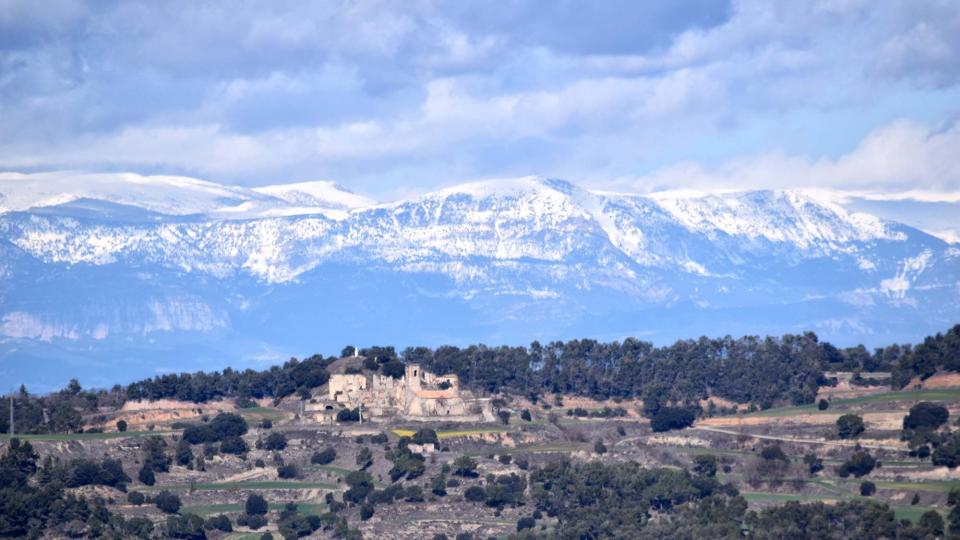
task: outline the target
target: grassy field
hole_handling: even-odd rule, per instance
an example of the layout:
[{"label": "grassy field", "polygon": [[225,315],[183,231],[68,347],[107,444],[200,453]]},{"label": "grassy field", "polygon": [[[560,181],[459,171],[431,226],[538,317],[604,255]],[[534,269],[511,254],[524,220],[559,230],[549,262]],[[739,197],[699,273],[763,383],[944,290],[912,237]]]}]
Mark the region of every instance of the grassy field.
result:
[{"label": "grassy field", "polygon": [[960,489],[960,480],[948,481],[943,481],[903,482],[878,480],[874,482],[878,489],[885,489],[905,491],[918,491],[947,493],[954,489]]},{"label": "grassy field", "polygon": [[[225,503],[221,504],[216,504],[189,506],[183,506],[178,513],[185,514],[189,513],[204,516],[213,514],[232,513],[236,513],[245,511],[245,507],[244,503]],[[327,511],[327,507],[325,504],[301,503],[297,503],[298,510],[301,514],[308,515],[319,515]],[[269,503],[270,510],[275,511],[283,510],[286,503]]]},{"label": "grassy field", "polygon": [[339,486],[329,483],[286,481],[259,481],[212,483],[198,483],[193,485],[187,484],[178,484],[158,485],[141,488],[145,491],[188,491],[192,489],[198,491],[235,490],[277,490],[292,489],[296,490],[319,489],[335,490]]},{"label": "grassy field", "polygon": [[[834,502],[842,500],[875,500],[870,498],[850,495],[842,496],[803,495],[780,493],[746,492],[741,491],[741,495],[749,502],[783,504],[789,501],[812,502]],[[889,505],[898,519],[909,519],[914,522],[924,513],[930,510],[935,510],[945,515],[945,509],[930,507],[897,505]]]},{"label": "grassy field", "polygon": [[[438,438],[442,440],[458,437],[496,433],[504,433],[510,430],[506,428],[478,428],[476,429],[450,430],[446,431],[437,431]],[[415,430],[409,429],[392,429],[390,432],[399,437],[411,437],[415,434]]]},{"label": "grassy field", "polygon": [[[54,434],[15,434],[13,437],[23,440],[34,441],[71,441],[94,440],[103,440],[127,438],[137,438],[141,437],[167,435],[174,432],[166,431],[144,431],[140,432],[115,432],[93,433],[76,433]],[[0,434],[0,440],[9,440],[12,435],[6,434]]]},{"label": "grassy field", "polygon": [[290,416],[289,412],[278,409],[258,406],[244,409],[239,409],[238,412],[245,419],[249,421],[260,421],[264,420],[277,421],[282,420]]},{"label": "grassy field", "polygon": [[[911,401],[960,401],[960,388],[944,388],[942,389],[908,390],[887,392],[851,398],[835,399],[830,402],[830,409],[822,412],[828,415],[838,409],[843,410],[853,408],[861,404]],[[755,416],[787,416],[791,415],[816,413],[820,412],[815,404],[777,408],[745,414],[746,417]]]}]

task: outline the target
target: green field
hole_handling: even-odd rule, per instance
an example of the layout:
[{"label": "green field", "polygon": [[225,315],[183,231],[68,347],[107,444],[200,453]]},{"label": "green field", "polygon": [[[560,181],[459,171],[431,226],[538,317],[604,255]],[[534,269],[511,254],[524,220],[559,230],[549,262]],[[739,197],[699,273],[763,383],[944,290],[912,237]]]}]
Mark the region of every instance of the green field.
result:
[{"label": "green field", "polygon": [[198,483],[193,485],[187,484],[178,484],[158,485],[141,488],[145,491],[188,491],[192,489],[196,491],[239,490],[276,490],[293,489],[297,490],[316,489],[336,490],[338,486],[329,483],[286,481],[257,481],[214,483]]},{"label": "green field", "polygon": [[[475,429],[449,430],[436,432],[439,439],[446,439],[465,436],[489,434],[494,433],[505,433],[511,431],[506,428],[477,428]],[[391,429],[390,432],[399,437],[411,437],[415,434],[415,430],[409,429]]]},{"label": "green field", "polygon": [[942,389],[914,390],[893,391],[859,397],[831,400],[830,408],[825,411],[819,411],[815,404],[777,408],[745,414],[746,417],[755,416],[786,416],[798,414],[824,413],[829,414],[837,409],[844,410],[863,404],[910,401],[960,401],[960,388],[946,388]]},{"label": "green field", "polygon": [[[812,502],[834,502],[842,500],[875,500],[868,497],[852,496],[854,495],[840,496],[800,495],[795,494],[752,492],[741,492],[742,496],[749,502],[784,504],[789,501]],[[902,505],[889,505],[898,519],[909,519],[914,522],[924,513],[930,510],[934,510],[944,514],[945,510],[941,508]],[[876,502],[883,502],[881,499]]]},{"label": "green field", "polygon": [[[219,504],[188,506],[181,507],[179,514],[185,514],[189,513],[203,516],[212,514],[231,513],[236,513],[245,511],[245,507],[244,503],[225,503]],[[327,511],[327,507],[325,504],[305,503],[296,503],[299,513],[307,515],[319,515]],[[275,511],[279,511],[284,509],[286,503],[269,503],[270,510]]]},{"label": "green field", "polygon": [[244,409],[239,409],[238,413],[247,420],[261,421],[264,420],[277,421],[282,420],[290,416],[289,412],[278,409],[258,406]]},{"label": "green field", "polygon": [[[143,431],[141,432],[115,432],[93,433],[76,433],[54,434],[16,434],[12,436],[22,440],[35,441],[64,441],[87,440],[103,440],[129,438],[137,438],[158,435],[156,436],[167,435],[174,432],[166,431]],[[0,434],[0,440],[7,440],[12,437],[8,434]]]}]

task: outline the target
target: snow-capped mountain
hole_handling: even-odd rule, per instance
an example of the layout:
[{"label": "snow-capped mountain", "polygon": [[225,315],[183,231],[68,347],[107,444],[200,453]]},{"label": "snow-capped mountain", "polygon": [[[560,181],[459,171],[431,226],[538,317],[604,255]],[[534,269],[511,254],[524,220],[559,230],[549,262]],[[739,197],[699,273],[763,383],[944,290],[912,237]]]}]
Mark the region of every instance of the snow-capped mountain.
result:
[{"label": "snow-capped mountain", "polygon": [[960,249],[910,226],[855,212],[801,191],[761,191],[701,196],[661,194],[651,196],[586,190],[565,181],[531,177],[463,184],[407,200],[379,204],[326,181],[245,189],[185,178],[129,175],[4,175],[0,176],[0,374],[23,378],[36,372],[20,368],[22,357],[73,367],[53,375],[55,382],[95,361],[121,365],[133,376],[159,369],[192,369],[336,350],[346,344],[527,343],[535,339],[586,337],[615,339],[630,335],[660,341],[702,334],[816,332],[838,343],[911,341],[960,321]]}]

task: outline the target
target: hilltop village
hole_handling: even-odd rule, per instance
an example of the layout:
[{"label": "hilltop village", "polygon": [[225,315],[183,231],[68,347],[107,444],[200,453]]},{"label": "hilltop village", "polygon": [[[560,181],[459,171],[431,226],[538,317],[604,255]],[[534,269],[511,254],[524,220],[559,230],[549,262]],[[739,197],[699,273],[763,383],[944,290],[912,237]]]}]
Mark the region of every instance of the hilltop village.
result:
[{"label": "hilltop village", "polygon": [[[0,537],[258,540],[306,538],[470,540],[556,538],[719,538],[724,539],[845,538],[935,539],[960,535],[960,329],[959,325],[916,346],[837,349],[809,334],[779,338],[680,342],[668,348],[642,348],[633,343],[572,342],[539,348],[408,350],[398,355],[390,348],[346,349],[340,357],[295,359],[267,370],[165,375],[108,390],[85,390],[76,380],[60,392],[38,397],[23,389],[10,397],[12,417],[0,420]],[[748,369],[758,358],[767,359],[766,370]],[[708,344],[726,352],[712,356]]]},{"label": "hilltop village", "polygon": [[492,422],[496,420],[490,403],[491,398],[475,398],[470,391],[461,388],[458,375],[452,374],[436,375],[425,370],[418,364],[405,365],[403,377],[396,378],[378,373],[364,373],[347,359],[331,368],[339,372],[332,372],[327,386],[326,399],[312,399],[306,404],[303,417],[325,424],[333,424],[336,420],[336,416],[343,407],[352,407],[357,409],[360,424],[364,421],[381,422],[395,420],[418,421],[481,422]]}]

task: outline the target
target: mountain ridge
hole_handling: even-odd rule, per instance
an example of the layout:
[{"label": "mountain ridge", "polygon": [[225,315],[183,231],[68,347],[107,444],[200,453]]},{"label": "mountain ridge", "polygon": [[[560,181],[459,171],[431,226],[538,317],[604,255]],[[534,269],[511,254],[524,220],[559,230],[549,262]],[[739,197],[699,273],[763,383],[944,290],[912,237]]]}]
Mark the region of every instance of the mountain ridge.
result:
[{"label": "mountain ridge", "polygon": [[[0,370],[8,369],[15,351],[59,350],[82,363],[102,351],[121,360],[150,357],[154,342],[189,357],[190,344],[202,339],[213,354],[237,354],[238,349],[304,354],[303,348],[379,342],[432,345],[484,341],[527,343],[535,339],[640,335],[659,341],[693,333],[782,333],[815,330],[838,342],[910,340],[960,320],[960,249],[910,226],[842,208],[800,190],[739,192],[699,197],[627,194],[588,190],[564,180],[530,177],[467,183],[394,202],[378,203],[327,182],[273,186],[260,191],[178,181],[147,183],[133,176],[136,195],[152,189],[140,202],[100,175],[94,185],[66,194],[58,205],[41,196],[39,205],[0,213]],[[29,197],[11,192],[0,175],[7,201],[27,201]],[[175,214],[158,211],[179,202]]]}]

